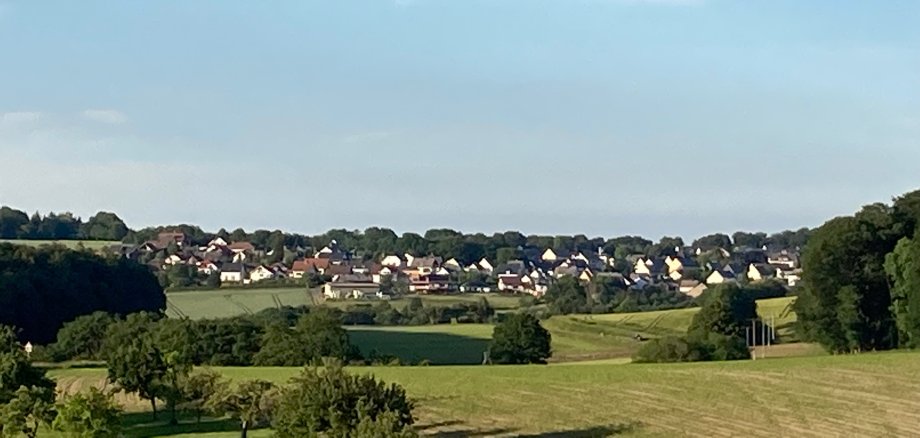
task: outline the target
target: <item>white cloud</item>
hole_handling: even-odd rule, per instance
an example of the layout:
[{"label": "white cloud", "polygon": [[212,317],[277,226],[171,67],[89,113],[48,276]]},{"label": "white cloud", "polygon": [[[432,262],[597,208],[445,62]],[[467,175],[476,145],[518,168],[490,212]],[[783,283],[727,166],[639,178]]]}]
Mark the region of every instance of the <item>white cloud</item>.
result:
[{"label": "white cloud", "polygon": [[128,119],[126,115],[119,111],[115,110],[109,110],[87,109],[81,113],[84,118],[98,122],[110,124],[121,124],[127,122]]},{"label": "white cloud", "polygon": [[0,124],[9,125],[30,123],[38,121],[42,117],[42,113],[30,111],[20,111],[16,112],[10,112],[0,113]]}]

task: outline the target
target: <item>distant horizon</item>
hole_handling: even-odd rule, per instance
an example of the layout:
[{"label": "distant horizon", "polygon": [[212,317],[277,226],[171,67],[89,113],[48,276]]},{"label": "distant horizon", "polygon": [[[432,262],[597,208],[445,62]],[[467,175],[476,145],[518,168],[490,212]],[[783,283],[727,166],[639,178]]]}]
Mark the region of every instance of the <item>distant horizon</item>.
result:
[{"label": "distant horizon", "polygon": [[48,206],[84,216],[100,210],[116,211],[129,225],[146,226],[175,221],[209,228],[282,229],[311,234],[335,228],[358,229],[384,224],[395,230],[456,229],[471,232],[516,229],[528,234],[696,236],[729,230],[785,230],[812,226],[915,188],[920,149],[920,1],[840,3],[832,0],[755,2],[720,0],[467,0],[358,0],[346,2],[159,1],[153,4],[91,0],[38,2],[0,0],[0,50],[4,55],[0,92],[0,202],[33,211]]}]

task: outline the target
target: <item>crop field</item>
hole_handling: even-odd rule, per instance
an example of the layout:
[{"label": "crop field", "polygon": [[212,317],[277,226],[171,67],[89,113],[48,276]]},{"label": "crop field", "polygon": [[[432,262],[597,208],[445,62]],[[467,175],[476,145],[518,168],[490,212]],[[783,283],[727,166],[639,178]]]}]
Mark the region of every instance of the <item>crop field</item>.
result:
[{"label": "crop field", "polygon": [[[193,319],[229,317],[255,312],[280,305],[298,306],[314,304],[306,288],[288,288],[243,289],[229,288],[214,290],[167,292],[168,305],[167,314],[172,317],[186,316]],[[425,305],[434,306],[449,306],[456,303],[475,302],[481,297],[487,298],[491,306],[498,310],[506,310],[518,308],[520,297],[495,294],[460,294],[458,295],[425,295],[419,296]],[[342,307],[361,304],[374,305],[377,301],[327,301],[322,304],[335,307]],[[397,308],[405,307],[408,303],[409,297],[390,301],[391,305]],[[319,289],[311,290],[315,295]]]},{"label": "crop field", "polygon": [[0,239],[0,242],[36,247],[46,245],[59,244],[72,249],[76,249],[81,247],[95,251],[106,248],[110,246],[119,244],[122,242],[116,241],[75,240],[23,240],[17,239],[13,240],[9,239]]},{"label": "crop field", "polygon": [[[753,436],[764,437],[913,436],[920,427],[920,352],[895,352],[855,355],[788,358],[735,362],[679,364],[620,364],[607,361],[539,366],[484,366],[352,368],[352,372],[369,372],[384,380],[401,384],[417,402],[418,426],[423,435],[447,437],[512,436],[547,437],[584,437],[607,436],[661,437],[678,436],[705,437]],[[167,430],[162,426],[137,426],[128,436],[236,437],[232,423],[217,420],[197,427],[211,434],[192,434],[195,426],[185,425]],[[60,370],[52,373],[64,392],[104,383],[105,370]],[[295,368],[222,368],[224,375],[235,380],[260,378],[282,383],[298,372]],[[138,413],[130,417],[133,423],[143,421],[146,405],[133,398],[121,398],[128,409]],[[268,436],[265,430],[254,436]]]}]

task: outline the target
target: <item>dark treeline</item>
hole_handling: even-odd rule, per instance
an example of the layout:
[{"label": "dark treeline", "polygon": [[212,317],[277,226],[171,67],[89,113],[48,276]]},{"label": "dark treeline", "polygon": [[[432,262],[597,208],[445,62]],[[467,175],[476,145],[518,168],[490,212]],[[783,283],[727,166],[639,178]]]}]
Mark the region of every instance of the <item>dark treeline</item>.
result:
[{"label": "dark treeline", "polygon": [[88,251],[76,251],[54,246],[36,248],[0,243],[0,324],[14,326],[20,329],[20,338],[24,341],[41,344],[53,341],[62,324],[78,316],[100,311],[116,314],[125,314],[141,311],[161,312],[166,306],[165,296],[156,279],[147,267],[122,258],[103,257]]},{"label": "dark treeline", "polygon": [[521,254],[525,250],[544,250],[548,248],[567,253],[575,251],[595,252],[599,249],[621,260],[632,254],[662,255],[671,254],[676,246],[690,246],[704,250],[738,247],[785,249],[804,247],[810,233],[807,228],[768,235],[761,232],[736,232],[731,235],[718,233],[701,237],[691,242],[686,242],[680,237],[664,236],[656,242],[639,236],[624,236],[612,238],[590,237],[583,235],[525,235],[515,230],[488,235],[481,233],[467,234],[450,229],[430,229],[422,234],[407,232],[400,235],[388,228],[370,227],[363,231],[336,229],[314,236],[279,231],[259,230],[248,232],[239,228],[229,231],[221,229],[216,232],[206,232],[198,226],[185,224],[161,226],[132,230],[114,213],[100,212],[85,222],[69,213],[41,215],[37,212],[30,216],[24,212],[3,206],[0,210],[0,239],[66,239],[121,240],[127,243],[141,243],[157,239],[160,232],[183,232],[190,244],[203,246],[218,236],[230,242],[250,242],[258,249],[269,251],[284,248],[321,248],[333,240],[338,242],[339,247],[360,258],[371,259],[390,254],[438,255],[446,259],[454,258],[465,263],[473,263],[484,257],[491,261],[500,263],[534,254]]},{"label": "dark treeline", "polygon": [[[335,357],[342,360],[374,363],[395,361],[392,357],[384,358],[373,352],[367,352],[366,358],[350,343],[342,325],[415,325],[457,323],[483,323],[492,321],[496,313],[485,297],[474,303],[459,303],[446,307],[424,306],[420,298],[412,298],[404,308],[397,308],[384,301],[373,305],[353,305],[345,309],[299,306],[266,309],[251,315],[205,320],[166,318],[161,314],[151,313],[131,317],[128,321],[135,325],[142,324],[152,334],[154,343],[163,351],[179,351],[186,360],[195,365],[225,366],[278,365],[300,366],[323,357]],[[57,362],[69,360],[106,360],[106,339],[111,339],[114,332],[122,331],[126,321],[105,312],[95,312],[66,323],[57,334],[56,341],[42,352],[45,359]]]},{"label": "dark treeline", "polygon": [[0,239],[44,239],[67,240],[81,239],[90,240],[121,240],[128,234],[129,230],[125,223],[114,213],[106,212],[100,212],[90,218],[85,222],[70,213],[56,214],[52,212],[43,216],[36,212],[30,216],[25,212],[7,207],[0,207]]},{"label": "dark treeline", "polygon": [[920,220],[920,190],[895,198],[892,204],[879,203],[866,206],[854,215],[835,218],[816,229],[803,256],[805,286],[795,304],[799,325],[799,334],[807,340],[818,342],[831,352],[852,352],[889,349],[901,347],[916,348],[920,342],[920,239],[917,231]]},{"label": "dark treeline", "polygon": [[575,251],[595,253],[600,250],[621,260],[632,254],[644,254],[658,256],[673,254],[675,247],[691,246],[705,251],[717,248],[729,249],[735,247],[790,249],[804,247],[810,234],[807,228],[768,235],[763,233],[736,232],[731,235],[713,234],[688,242],[679,237],[664,236],[657,242],[637,236],[623,236],[606,239],[602,237],[588,237],[582,234],[570,236],[526,235],[516,231],[509,231],[488,235],[481,233],[467,234],[450,229],[431,229],[422,234],[407,232],[400,235],[388,228],[372,227],[363,231],[336,229],[314,236],[286,233],[279,231],[257,230],[250,233],[242,229],[229,231],[222,229],[215,233],[208,233],[197,226],[185,224],[147,228],[129,232],[123,241],[127,243],[139,243],[157,239],[160,232],[183,232],[192,244],[202,246],[218,236],[229,242],[249,241],[258,249],[271,250],[285,248],[321,248],[335,240],[340,248],[363,260],[376,259],[389,254],[437,255],[447,259],[454,258],[463,263],[472,263],[484,258],[500,264],[510,260],[538,257],[543,250],[550,248],[563,254]]}]

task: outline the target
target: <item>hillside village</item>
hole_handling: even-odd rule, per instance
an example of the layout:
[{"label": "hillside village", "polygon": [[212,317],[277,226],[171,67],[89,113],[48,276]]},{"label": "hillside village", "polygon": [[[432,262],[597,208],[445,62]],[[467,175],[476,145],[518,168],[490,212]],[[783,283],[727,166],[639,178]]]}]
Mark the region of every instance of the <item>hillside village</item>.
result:
[{"label": "hillside village", "polygon": [[327,245],[314,251],[299,247],[284,250],[290,262],[279,261],[273,249],[259,248],[247,241],[230,241],[218,236],[205,245],[192,245],[188,236],[179,231],[159,232],[157,238],[138,245],[124,244],[111,248],[124,256],[146,263],[154,270],[163,274],[179,271],[208,280],[203,283],[215,287],[222,285],[256,285],[265,283],[322,285],[324,298],[337,300],[350,299],[386,299],[406,293],[437,294],[498,292],[542,297],[554,281],[569,275],[585,283],[601,279],[618,284],[623,289],[641,289],[658,287],[696,297],[712,285],[735,282],[755,282],[774,279],[794,288],[801,279],[802,273],[799,262],[799,248],[776,248],[771,251],[766,247],[703,248],[677,245],[668,255],[631,254],[619,261],[599,247],[597,251],[564,251],[551,248],[518,247],[519,257],[502,263],[484,258],[477,260],[445,259],[437,254],[390,254],[370,260],[356,257],[333,240]]}]

